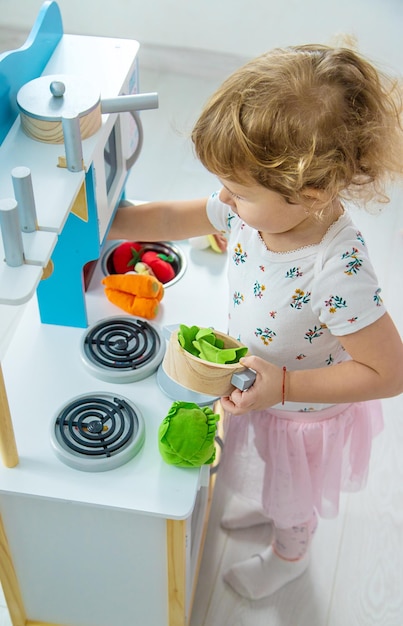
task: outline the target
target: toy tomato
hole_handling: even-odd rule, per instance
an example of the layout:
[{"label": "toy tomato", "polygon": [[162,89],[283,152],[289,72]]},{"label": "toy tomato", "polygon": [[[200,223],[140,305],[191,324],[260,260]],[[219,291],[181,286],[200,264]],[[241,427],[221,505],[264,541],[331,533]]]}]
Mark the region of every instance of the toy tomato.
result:
[{"label": "toy tomato", "polygon": [[166,283],[172,280],[175,276],[175,272],[172,266],[172,257],[153,251],[148,251],[141,255],[141,262],[149,266],[156,278],[162,283]]},{"label": "toy tomato", "polygon": [[142,267],[141,274],[148,268],[153,275],[162,283],[166,283],[172,280],[175,276],[175,271],[172,265],[173,257],[152,250],[144,251],[141,243],[128,241],[118,245],[113,252],[112,257],[113,268],[116,274],[124,274],[130,271],[134,271],[138,272],[137,265]]},{"label": "toy tomato", "polygon": [[136,242],[131,242],[124,242],[117,246],[113,252],[112,259],[114,269],[117,274],[123,274],[134,270],[135,265],[140,261],[141,253],[141,245]]}]

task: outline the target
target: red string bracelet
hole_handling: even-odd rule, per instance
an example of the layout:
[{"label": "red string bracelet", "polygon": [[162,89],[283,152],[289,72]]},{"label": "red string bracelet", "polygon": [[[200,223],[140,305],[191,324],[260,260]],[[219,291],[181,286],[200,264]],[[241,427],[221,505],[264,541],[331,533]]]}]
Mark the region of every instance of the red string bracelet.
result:
[{"label": "red string bracelet", "polygon": [[285,401],[285,386],[286,374],[287,370],[286,366],[283,366],[282,371],[283,369],[282,386],[282,405],[284,405]]}]

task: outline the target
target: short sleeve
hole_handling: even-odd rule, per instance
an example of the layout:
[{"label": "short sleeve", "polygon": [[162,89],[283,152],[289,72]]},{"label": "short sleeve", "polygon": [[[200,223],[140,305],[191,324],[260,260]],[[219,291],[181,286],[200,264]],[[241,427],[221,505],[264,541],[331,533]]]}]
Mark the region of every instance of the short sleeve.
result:
[{"label": "short sleeve", "polygon": [[208,199],[206,208],[207,214],[209,220],[215,228],[223,233],[228,233],[231,229],[231,221],[237,215],[232,211],[230,206],[222,202],[219,198],[219,192],[214,192]]},{"label": "short sleeve", "polygon": [[353,227],[348,229],[347,236],[336,238],[329,248],[320,267],[316,271],[313,284],[312,295],[312,308],[318,316],[322,324],[326,326],[333,335],[342,336],[356,332],[378,320],[386,311],[381,296],[381,292],[375,272],[369,258],[365,242],[360,232]]}]

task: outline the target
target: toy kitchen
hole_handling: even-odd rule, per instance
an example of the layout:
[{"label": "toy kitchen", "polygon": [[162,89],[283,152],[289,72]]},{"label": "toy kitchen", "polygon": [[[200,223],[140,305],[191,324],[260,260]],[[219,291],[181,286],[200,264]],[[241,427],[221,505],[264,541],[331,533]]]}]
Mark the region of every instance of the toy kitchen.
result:
[{"label": "toy kitchen", "polygon": [[[9,307],[25,305],[0,364],[0,578],[13,626],[184,626],[189,622],[211,498],[210,466],[182,468],[164,462],[158,449],[158,428],[175,400],[188,400],[186,388],[167,386],[161,364],[170,328],[178,324],[199,324],[223,330],[226,323],[225,298],[220,298],[225,284],[225,255],[195,248],[188,242],[155,242],[170,251],[176,262],[175,278],[166,285],[158,313],[152,321],[126,314],[106,297],[102,284],[115,243],[106,239],[115,210],[125,199],[125,185],[129,171],[133,177],[143,138],[140,115],[158,115],[158,94],[139,94],[138,42],[131,40],[65,34],[57,2],[44,2],[26,43],[20,49],[0,55],[0,304]],[[213,406],[214,397],[198,394],[199,406]],[[203,296],[208,285],[209,301]]]}]

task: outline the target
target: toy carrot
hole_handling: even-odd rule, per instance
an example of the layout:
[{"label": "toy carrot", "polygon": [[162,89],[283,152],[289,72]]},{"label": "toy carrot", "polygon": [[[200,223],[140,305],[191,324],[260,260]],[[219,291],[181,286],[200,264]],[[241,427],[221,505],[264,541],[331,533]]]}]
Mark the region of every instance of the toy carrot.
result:
[{"label": "toy carrot", "polygon": [[158,314],[159,304],[164,294],[164,289],[162,284],[154,277],[149,275],[131,274],[113,274],[105,277],[102,281],[105,286],[105,294],[111,302],[130,314],[150,319],[152,319]]},{"label": "toy carrot", "polygon": [[152,319],[156,317],[159,309],[159,300],[156,298],[143,298],[129,293],[107,288],[105,290],[105,294],[110,301],[131,315],[143,317],[147,319]]},{"label": "toy carrot", "polygon": [[155,276],[131,273],[129,274],[114,274],[106,276],[102,281],[105,287],[136,295],[145,298],[156,298],[161,301],[164,291],[163,285],[154,277]]}]

